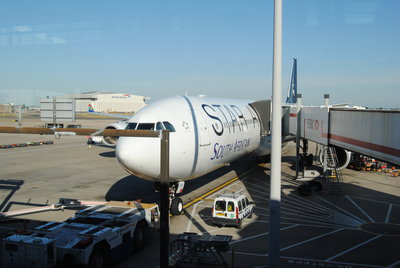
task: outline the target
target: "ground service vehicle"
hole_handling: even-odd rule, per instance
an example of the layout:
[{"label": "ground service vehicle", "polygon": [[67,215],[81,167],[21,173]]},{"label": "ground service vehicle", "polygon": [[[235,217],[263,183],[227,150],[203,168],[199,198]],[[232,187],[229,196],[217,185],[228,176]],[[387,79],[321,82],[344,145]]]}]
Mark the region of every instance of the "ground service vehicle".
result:
[{"label": "ground service vehicle", "polygon": [[239,192],[235,193],[224,193],[217,197],[214,201],[212,212],[212,221],[214,225],[221,226],[226,226],[228,225],[235,226],[240,229],[242,225],[243,220],[247,217],[251,218],[253,209],[254,203],[249,201],[247,197],[243,194]]},{"label": "ground service vehicle", "polygon": [[64,264],[68,267],[73,265],[96,268],[106,267],[134,252],[143,249],[149,238],[150,228],[158,228],[159,220],[159,209],[157,204],[147,204],[136,202],[118,202],[112,201],[75,212],[75,216],[63,222],[49,222],[36,228],[29,234],[14,234],[3,239],[3,259],[4,267],[32,267],[45,268],[54,267],[58,264]]}]

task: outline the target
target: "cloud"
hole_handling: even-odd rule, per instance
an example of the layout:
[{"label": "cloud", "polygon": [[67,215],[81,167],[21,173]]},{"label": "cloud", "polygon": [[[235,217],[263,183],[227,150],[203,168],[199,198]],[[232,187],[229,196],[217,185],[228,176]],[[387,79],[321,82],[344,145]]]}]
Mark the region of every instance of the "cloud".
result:
[{"label": "cloud", "polygon": [[52,36],[50,36],[46,33],[38,33],[34,36],[39,39],[40,39],[41,42],[47,44],[65,44],[69,42],[65,39],[60,37]]},{"label": "cloud", "polygon": [[345,19],[344,23],[347,24],[370,24],[374,22],[375,20],[375,15],[381,3],[377,2],[369,2],[365,1],[351,2],[347,1],[345,5]]},{"label": "cloud", "polygon": [[67,40],[59,37],[51,37],[50,39],[53,44],[64,44],[68,43]]},{"label": "cloud", "polygon": [[32,30],[33,29],[29,26],[23,25],[18,25],[20,26],[16,26],[12,27],[12,29],[18,32],[31,32]]},{"label": "cloud", "polygon": [[46,33],[38,33],[34,35],[36,36],[34,37],[38,37],[36,38],[43,40],[47,40],[48,36]]}]

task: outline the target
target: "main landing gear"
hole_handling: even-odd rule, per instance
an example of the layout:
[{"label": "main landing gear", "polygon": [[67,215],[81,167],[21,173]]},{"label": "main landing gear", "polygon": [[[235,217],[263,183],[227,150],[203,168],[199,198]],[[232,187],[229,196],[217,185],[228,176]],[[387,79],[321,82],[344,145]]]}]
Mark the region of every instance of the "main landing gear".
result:
[{"label": "main landing gear", "polygon": [[[184,186],[184,181],[179,181],[181,182],[170,182],[169,185],[169,201],[170,213],[174,215],[178,215],[182,214],[183,210],[183,202],[181,198],[177,197],[176,198],[176,194],[182,193]],[[155,183],[155,188],[157,192],[158,190],[160,185],[159,183]]]}]

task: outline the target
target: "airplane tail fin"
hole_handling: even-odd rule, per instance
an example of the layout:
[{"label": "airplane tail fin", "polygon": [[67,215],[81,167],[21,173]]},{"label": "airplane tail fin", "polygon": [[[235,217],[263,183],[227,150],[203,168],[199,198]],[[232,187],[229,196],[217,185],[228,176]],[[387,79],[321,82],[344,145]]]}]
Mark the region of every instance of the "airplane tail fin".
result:
[{"label": "airplane tail fin", "polygon": [[293,58],[293,62],[291,78],[290,85],[288,92],[286,103],[296,103],[297,99],[297,59]]},{"label": "airplane tail fin", "polygon": [[94,113],[95,111],[91,104],[88,104],[88,112],[90,113]]}]

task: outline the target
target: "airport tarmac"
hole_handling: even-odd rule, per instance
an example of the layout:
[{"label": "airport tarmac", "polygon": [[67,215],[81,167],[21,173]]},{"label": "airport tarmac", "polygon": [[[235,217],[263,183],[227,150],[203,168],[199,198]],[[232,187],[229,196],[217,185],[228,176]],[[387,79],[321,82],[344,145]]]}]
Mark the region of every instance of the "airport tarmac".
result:
[{"label": "airport tarmac", "polygon": [[[280,247],[281,267],[400,267],[400,257],[398,249],[400,242],[400,179],[385,174],[361,171],[344,170],[343,196],[331,195],[326,190],[309,196],[300,196],[297,192],[298,183],[293,180],[295,173],[293,164],[295,149],[284,152],[282,162],[282,190]],[[113,200],[131,200],[142,199],[146,202],[158,201],[158,194],[154,193],[152,183],[134,177],[126,173],[117,162],[113,148],[98,146],[87,147],[86,137],[62,137],[58,139],[52,136],[0,134],[0,144],[52,140],[55,144],[0,150],[0,211],[4,211],[55,203],[61,198],[71,198],[96,201]],[[197,202],[185,207],[184,214],[172,217],[170,221],[170,239],[183,232],[194,232],[200,234],[220,234],[233,236],[230,248],[234,251],[223,254],[230,267],[265,267],[267,263],[268,243],[268,212],[270,164],[256,165],[253,157],[248,157],[200,178],[187,182],[182,198],[187,205],[197,198]],[[231,227],[218,228],[212,225],[210,219],[213,198],[224,191],[243,191],[256,205],[252,219],[246,219],[241,230]],[[153,232],[151,241],[144,251],[134,255],[114,266],[119,268],[137,266],[157,267],[159,256],[159,232]],[[50,212],[19,216],[18,218],[34,221],[62,221],[72,215],[73,211],[66,210],[62,212]],[[78,122],[83,127],[99,128],[116,119],[85,119]],[[10,118],[0,118],[0,126],[16,126]],[[27,126],[38,126],[37,119],[26,119],[23,123]],[[0,225],[3,229],[3,233],[8,232],[12,226],[8,223]],[[230,181],[228,185],[222,188],[217,187]],[[209,195],[198,198],[212,191]]]}]

